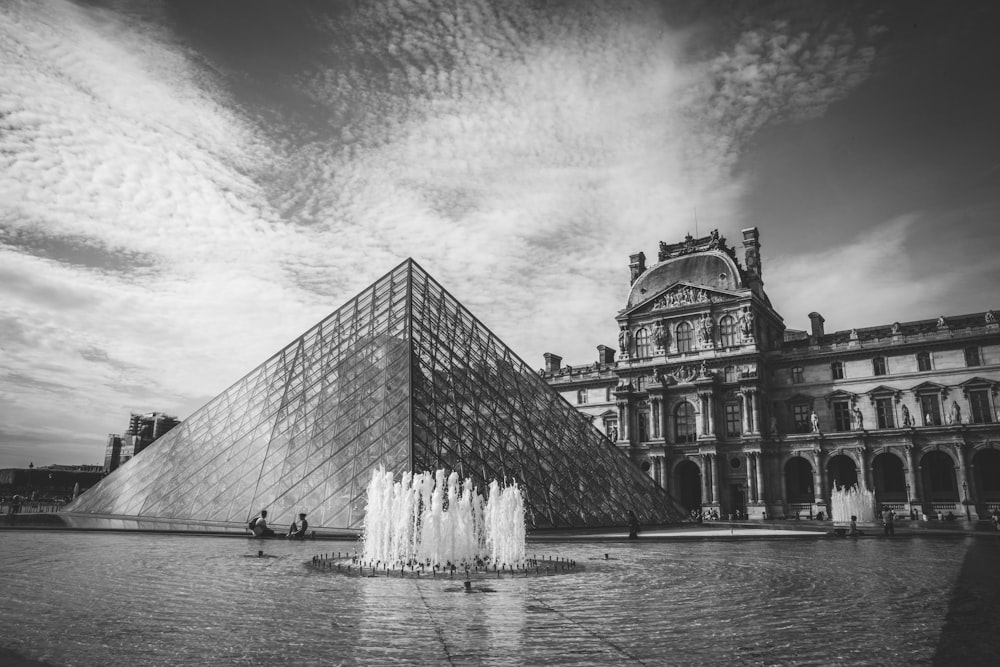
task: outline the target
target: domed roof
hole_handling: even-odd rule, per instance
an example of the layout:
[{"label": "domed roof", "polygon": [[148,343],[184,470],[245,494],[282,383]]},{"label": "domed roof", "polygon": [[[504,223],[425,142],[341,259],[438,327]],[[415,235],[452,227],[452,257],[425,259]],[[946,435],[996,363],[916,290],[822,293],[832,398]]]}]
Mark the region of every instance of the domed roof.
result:
[{"label": "domed roof", "polygon": [[666,259],[651,267],[640,276],[632,286],[626,306],[628,310],[654,296],[678,282],[683,282],[727,290],[737,290],[743,288],[740,271],[734,260],[725,253],[717,250],[708,250]]}]

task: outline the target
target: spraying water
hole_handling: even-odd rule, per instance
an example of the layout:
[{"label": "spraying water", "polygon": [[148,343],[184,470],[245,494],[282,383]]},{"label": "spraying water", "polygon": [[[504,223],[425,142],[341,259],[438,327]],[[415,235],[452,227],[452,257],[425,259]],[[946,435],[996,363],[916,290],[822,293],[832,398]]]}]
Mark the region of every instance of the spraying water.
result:
[{"label": "spraying water", "polygon": [[367,491],[367,503],[363,536],[363,560],[372,563],[378,562],[389,567],[416,562],[442,567],[488,561],[497,565],[520,566],[525,560],[525,528],[523,496],[518,485],[501,486],[495,479],[489,484],[489,498],[483,498],[469,478],[461,482],[454,471],[445,479],[445,471],[439,470],[434,473],[403,473],[401,481],[394,481],[392,473],[380,468],[373,472]]},{"label": "spraying water", "polygon": [[839,487],[835,484],[831,494],[831,519],[835,522],[849,522],[852,515],[856,516],[859,523],[870,523],[875,521],[875,495],[873,490],[861,489],[856,485],[849,488]]}]

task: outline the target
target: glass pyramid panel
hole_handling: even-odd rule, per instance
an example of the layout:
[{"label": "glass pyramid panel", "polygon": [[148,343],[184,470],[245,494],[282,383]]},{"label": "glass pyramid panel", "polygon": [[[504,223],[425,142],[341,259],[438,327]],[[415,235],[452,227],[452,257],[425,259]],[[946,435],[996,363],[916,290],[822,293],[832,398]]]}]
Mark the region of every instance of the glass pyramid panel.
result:
[{"label": "glass pyramid panel", "polygon": [[412,260],[407,260],[262,364],[71,504],[66,513],[216,523],[240,527],[261,509],[268,509],[271,524],[283,529],[302,511],[315,529],[361,529],[366,489],[372,470],[380,466],[394,472],[455,469],[484,488],[493,479],[516,481],[524,487],[529,527],[544,528],[622,525],[631,509],[645,522],[668,522],[683,519],[682,509],[458,302]]}]

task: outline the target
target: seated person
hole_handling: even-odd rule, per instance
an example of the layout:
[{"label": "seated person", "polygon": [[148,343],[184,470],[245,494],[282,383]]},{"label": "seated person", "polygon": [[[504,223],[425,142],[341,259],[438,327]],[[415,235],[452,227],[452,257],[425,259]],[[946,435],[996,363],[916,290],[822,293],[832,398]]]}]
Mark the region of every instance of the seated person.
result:
[{"label": "seated person", "polygon": [[289,529],[287,536],[290,539],[305,539],[308,523],[305,518],[306,514],[301,512],[298,516],[299,520],[298,524],[293,521]]},{"label": "seated person", "polygon": [[267,510],[262,510],[259,516],[251,522],[250,527],[255,537],[272,537],[276,534],[268,527],[266,522]]}]

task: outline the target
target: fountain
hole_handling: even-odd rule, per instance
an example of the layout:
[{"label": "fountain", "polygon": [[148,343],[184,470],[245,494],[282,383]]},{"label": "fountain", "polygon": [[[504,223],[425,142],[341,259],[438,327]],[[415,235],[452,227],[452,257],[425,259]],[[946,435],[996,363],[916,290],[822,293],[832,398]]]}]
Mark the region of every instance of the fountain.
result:
[{"label": "fountain", "polygon": [[433,473],[404,473],[400,482],[394,481],[393,474],[380,468],[373,472],[367,491],[367,505],[364,523],[362,563],[389,570],[418,565],[433,569],[482,567],[490,563],[495,568],[520,568],[526,564],[524,505],[521,490],[516,484],[502,486],[495,480],[490,483],[488,498],[483,498],[469,478],[460,483],[458,473],[452,472],[446,479],[444,469]]},{"label": "fountain", "polygon": [[845,487],[838,487],[835,482],[831,494],[831,518],[834,522],[848,523],[854,515],[858,523],[862,524],[875,522],[875,495],[873,490],[861,489],[856,485],[849,488]]}]

